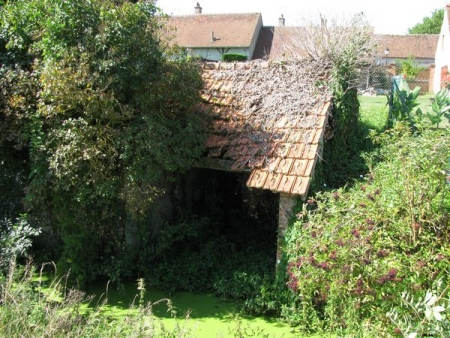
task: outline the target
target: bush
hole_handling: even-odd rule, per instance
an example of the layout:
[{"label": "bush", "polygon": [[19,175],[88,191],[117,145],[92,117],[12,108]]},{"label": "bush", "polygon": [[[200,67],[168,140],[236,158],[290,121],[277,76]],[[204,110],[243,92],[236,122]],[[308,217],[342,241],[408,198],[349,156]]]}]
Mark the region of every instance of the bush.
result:
[{"label": "bush", "polygon": [[223,54],[222,57],[222,61],[227,62],[241,61],[245,61],[247,60],[247,56],[243,54],[237,54],[229,53],[227,54]]},{"label": "bush", "polygon": [[7,219],[0,222],[0,271],[6,272],[11,265],[11,264],[15,264],[16,259],[25,256],[28,249],[33,245],[30,237],[39,235],[41,229],[33,229],[28,223],[26,215],[21,215],[13,225],[12,221]]},{"label": "bush", "polygon": [[304,206],[309,211],[306,217],[294,223],[286,237],[286,251],[289,263],[287,267],[289,278],[288,285],[301,304],[294,313],[297,323],[310,330],[326,329],[333,332],[352,333],[375,329],[378,335],[392,335],[396,328],[385,315],[390,309],[399,305],[398,295],[405,291],[414,296],[428,290],[440,272],[448,270],[450,246],[449,242],[450,186],[446,184],[445,172],[448,168],[448,145],[450,141],[450,131],[424,131],[422,135],[414,137],[408,132],[408,128],[399,123],[394,129],[373,139],[382,146],[377,153],[366,157],[371,170],[367,176],[350,189],[343,188],[335,191],[318,194],[315,200],[310,199]]}]

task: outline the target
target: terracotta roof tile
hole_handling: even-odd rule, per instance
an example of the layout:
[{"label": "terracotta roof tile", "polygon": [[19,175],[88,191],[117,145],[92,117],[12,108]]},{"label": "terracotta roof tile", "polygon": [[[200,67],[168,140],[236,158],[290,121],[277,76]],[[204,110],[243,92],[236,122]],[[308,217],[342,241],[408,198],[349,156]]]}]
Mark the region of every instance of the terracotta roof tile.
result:
[{"label": "terracotta roof tile", "polygon": [[250,160],[250,156],[243,156],[241,157],[240,157],[235,161],[231,167],[231,170],[236,171],[242,171]]},{"label": "terracotta roof tile", "polygon": [[303,177],[297,176],[295,182],[292,186],[292,187],[290,191],[291,194],[299,195],[303,195],[302,196],[306,193],[303,193],[308,190],[310,182],[311,177]]},{"label": "terracotta roof tile", "polygon": [[278,187],[283,176],[283,175],[275,173],[269,173],[266,180],[264,185],[263,188],[264,189],[275,191],[279,190],[278,189]]},{"label": "terracotta roof tile", "polygon": [[258,170],[254,170],[250,176],[249,179],[253,184],[253,186],[251,187],[258,188],[263,188],[266,180],[269,174],[267,171]]},{"label": "terracotta roof tile", "polygon": [[308,163],[308,160],[300,159],[295,159],[291,168],[290,174],[300,177],[305,175],[305,171]]},{"label": "terracotta roof tile", "polygon": [[310,177],[312,175],[315,164],[315,162],[312,158],[311,160],[308,160],[304,174],[304,176]]},{"label": "terracotta roof tile", "polygon": [[310,160],[311,160],[315,159],[318,153],[318,144],[308,144],[305,146],[305,150],[303,154],[303,158]]},{"label": "terracotta roof tile", "polygon": [[[168,32],[169,36],[173,34],[173,42],[182,47],[200,48],[205,47],[212,47],[216,48],[225,47],[249,47],[252,43],[253,36],[256,34],[262,22],[262,18],[260,13],[246,13],[242,14],[204,14],[169,17],[167,26],[173,30]],[[212,41],[210,32],[214,32],[215,39]],[[208,65],[208,69],[212,69],[216,66]]]},{"label": "terracotta roof tile", "polygon": [[294,161],[294,159],[292,158],[282,158],[280,162],[278,167],[276,171],[279,173],[286,175],[287,175],[290,173],[292,165]]},{"label": "terracotta roof tile", "polygon": [[256,156],[249,160],[249,162],[248,165],[253,168],[261,168],[263,166],[265,159],[265,157],[263,156]]},{"label": "terracotta roof tile", "polygon": [[[306,34],[306,29],[303,27],[287,26],[285,27],[265,27],[261,30],[254,53],[254,59],[258,58],[272,60],[278,60],[293,57],[301,58],[308,57],[306,52],[300,43],[302,35]],[[390,49],[389,58],[407,58],[411,55],[418,59],[434,59],[439,36],[439,34],[427,34],[383,35],[379,34],[374,36],[376,47],[376,52],[378,56],[385,57],[384,52],[386,48]]]},{"label": "terracotta roof tile", "polygon": [[297,176],[291,175],[283,175],[283,176],[278,187],[279,192],[280,191],[287,192],[291,192],[294,184],[297,178]]},{"label": "terracotta roof tile", "polygon": [[439,34],[410,34],[406,35],[375,35],[377,47],[377,56],[385,57],[384,50],[389,47],[389,58],[408,58],[409,56],[413,56],[417,59],[434,59],[439,37]]},{"label": "terracotta roof tile", "polygon": [[251,188],[267,189],[277,192],[306,196],[309,184],[318,155],[328,114],[331,108],[330,95],[326,89],[319,91],[315,85],[317,76],[323,78],[327,72],[327,64],[295,61],[281,63],[273,62],[253,61],[251,62],[231,64],[216,63],[214,67],[207,64],[203,68],[202,76],[205,84],[201,94],[205,105],[211,108],[203,111],[209,115],[208,120],[212,119],[209,132],[212,134],[206,140],[207,156],[231,161],[231,171],[251,171],[247,184]]},{"label": "terracotta roof tile", "polygon": [[289,153],[288,156],[292,158],[302,158],[305,147],[305,143],[297,143],[292,145]]}]

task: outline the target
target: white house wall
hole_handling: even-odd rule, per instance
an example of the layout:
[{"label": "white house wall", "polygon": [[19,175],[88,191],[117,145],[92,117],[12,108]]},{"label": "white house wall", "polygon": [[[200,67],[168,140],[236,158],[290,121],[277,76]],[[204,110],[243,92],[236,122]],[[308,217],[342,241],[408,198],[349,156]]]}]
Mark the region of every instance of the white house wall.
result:
[{"label": "white house wall", "polygon": [[433,85],[433,89],[434,93],[438,93],[441,88],[441,71],[444,66],[450,66],[450,40],[449,23],[448,10],[447,7],[444,11],[444,19],[442,25],[435,56],[435,72]]}]

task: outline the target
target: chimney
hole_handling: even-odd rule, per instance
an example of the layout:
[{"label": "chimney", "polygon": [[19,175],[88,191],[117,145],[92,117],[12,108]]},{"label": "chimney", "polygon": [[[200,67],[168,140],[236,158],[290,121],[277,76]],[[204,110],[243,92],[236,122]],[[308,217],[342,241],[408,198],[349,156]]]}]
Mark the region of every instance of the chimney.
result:
[{"label": "chimney", "polygon": [[280,16],[278,21],[279,25],[279,26],[283,27],[281,26],[285,26],[285,19],[282,13],[281,16]]},{"label": "chimney", "polygon": [[195,8],[195,14],[202,14],[202,8],[198,2],[197,3],[197,4]]},{"label": "chimney", "polygon": [[214,31],[211,31],[211,42],[214,42],[216,39],[214,35]]}]

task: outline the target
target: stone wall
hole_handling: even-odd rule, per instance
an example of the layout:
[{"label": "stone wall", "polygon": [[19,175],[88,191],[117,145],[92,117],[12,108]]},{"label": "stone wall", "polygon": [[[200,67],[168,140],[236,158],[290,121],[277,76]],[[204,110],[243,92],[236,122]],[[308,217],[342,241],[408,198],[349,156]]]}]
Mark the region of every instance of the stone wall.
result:
[{"label": "stone wall", "polygon": [[282,257],[282,246],[284,242],[284,238],[288,225],[290,219],[292,215],[295,204],[295,196],[290,195],[286,194],[280,194],[279,203],[279,211],[278,232],[277,255],[277,267],[280,262]]}]

